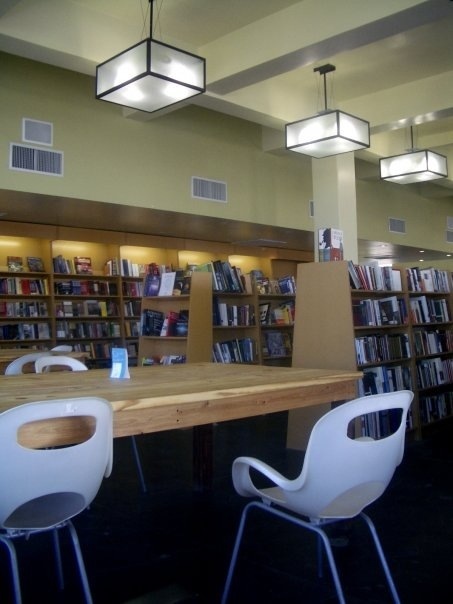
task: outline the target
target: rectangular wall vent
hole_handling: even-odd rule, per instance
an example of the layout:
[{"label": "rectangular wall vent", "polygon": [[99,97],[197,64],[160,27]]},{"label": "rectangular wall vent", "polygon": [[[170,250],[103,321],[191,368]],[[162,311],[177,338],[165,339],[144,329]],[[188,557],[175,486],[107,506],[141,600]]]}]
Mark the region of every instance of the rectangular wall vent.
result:
[{"label": "rectangular wall vent", "polygon": [[446,242],[449,243],[453,243],[453,230],[447,230],[446,233]]},{"label": "rectangular wall vent", "polygon": [[314,218],[314,209],[315,211],[314,204],[314,200],[309,200],[309,216],[310,218]]},{"label": "rectangular wall vent", "polygon": [[61,176],[63,175],[63,152],[46,150],[35,147],[10,143],[10,161],[9,168],[14,170],[38,173],[43,174]]},{"label": "rectangular wall vent", "polygon": [[35,120],[28,118],[22,118],[22,140],[23,142],[39,144],[51,146],[53,145],[53,125],[52,123]]},{"label": "rectangular wall vent", "polygon": [[192,197],[195,198],[219,202],[227,202],[227,184],[221,181],[211,180],[198,177],[192,177]]},{"label": "rectangular wall vent", "polygon": [[389,231],[395,233],[400,233],[405,234],[406,232],[406,225],[404,220],[400,219],[393,218],[389,218]]},{"label": "rectangular wall vent", "polygon": [[453,217],[449,216],[447,216],[447,229],[453,231]]}]

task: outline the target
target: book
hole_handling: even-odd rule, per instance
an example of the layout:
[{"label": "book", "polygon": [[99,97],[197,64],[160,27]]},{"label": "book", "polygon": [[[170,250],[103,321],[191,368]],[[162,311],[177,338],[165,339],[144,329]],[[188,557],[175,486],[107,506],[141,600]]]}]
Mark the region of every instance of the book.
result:
[{"label": "book", "polygon": [[42,258],[33,256],[29,256],[28,255],[27,260],[28,267],[31,272],[45,272],[45,269],[44,264]]},{"label": "book", "polygon": [[16,256],[12,256],[8,255],[7,258],[7,266],[9,271],[14,272],[21,272],[24,270],[23,259],[22,257]]},{"label": "book", "polygon": [[160,283],[158,291],[158,296],[172,296],[175,284],[176,272],[162,272],[160,279]]},{"label": "book", "polygon": [[159,291],[160,285],[160,276],[157,274],[147,273],[144,284],[144,291],[143,293],[144,297],[148,297],[157,296]]},{"label": "book", "polygon": [[76,274],[93,274],[91,261],[91,257],[76,256],[78,257],[74,257],[74,266]]},{"label": "book", "polygon": [[343,260],[343,231],[339,229],[331,228],[318,229],[318,249],[319,261],[336,261]]}]

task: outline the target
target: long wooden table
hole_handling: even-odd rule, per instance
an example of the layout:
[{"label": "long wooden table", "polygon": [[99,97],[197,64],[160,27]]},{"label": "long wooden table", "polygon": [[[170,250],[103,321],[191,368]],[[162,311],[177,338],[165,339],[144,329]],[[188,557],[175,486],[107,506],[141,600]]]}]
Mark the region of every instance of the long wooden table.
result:
[{"label": "long wooden table", "polygon": [[[306,369],[230,364],[195,363],[169,366],[130,368],[130,379],[110,379],[110,369],[101,369],[84,372],[56,372],[49,374],[27,374],[19,376],[0,376],[0,412],[18,405],[34,401],[86,396],[97,396],[109,400],[114,410],[114,436],[119,437],[187,427],[209,426],[213,423],[354,398],[356,394],[356,382],[362,374],[354,371]],[[29,446],[51,446],[72,442],[80,436],[73,429],[51,423],[33,428],[27,436]],[[209,467],[200,468],[197,473],[209,472]],[[198,476],[197,481],[205,482],[204,476]]]}]

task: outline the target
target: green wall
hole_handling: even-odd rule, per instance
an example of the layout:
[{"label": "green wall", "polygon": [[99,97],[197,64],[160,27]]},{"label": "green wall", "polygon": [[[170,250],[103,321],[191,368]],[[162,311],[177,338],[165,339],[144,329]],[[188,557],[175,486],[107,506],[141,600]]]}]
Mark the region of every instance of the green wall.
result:
[{"label": "green wall", "polygon": [[[255,124],[194,106],[187,107],[167,115],[144,122],[123,118],[122,107],[94,99],[94,78],[8,55],[0,55],[0,95],[1,101],[0,124],[0,180],[2,188],[64,196],[219,217],[309,230],[313,228],[308,213],[308,202],[311,197],[311,164],[296,156],[290,157],[266,153],[261,150],[261,128]],[[64,178],[9,171],[8,166],[9,141],[21,142],[21,125],[23,117],[52,122],[54,126],[54,149],[64,151]],[[191,198],[191,175],[228,182],[228,203],[217,203]]]},{"label": "green wall", "polygon": [[[308,203],[312,196],[311,159],[295,154],[283,154],[262,152],[261,126],[194,106],[190,106],[148,121],[139,121],[125,118],[121,107],[94,99],[94,78],[10,55],[0,54],[0,188],[175,211],[313,231],[313,220],[309,217]],[[452,251],[453,245],[445,241],[447,216],[453,216],[453,202],[448,199],[432,200],[416,194],[414,188],[373,180],[357,180],[357,217],[359,238],[385,241],[405,245]],[[9,142],[21,142],[21,125],[23,117],[52,122],[54,126],[54,149],[64,151],[64,178],[16,172],[8,169]],[[191,199],[191,176],[226,181],[228,189],[228,204]],[[388,233],[388,217],[405,219],[407,230],[405,235]]]}]

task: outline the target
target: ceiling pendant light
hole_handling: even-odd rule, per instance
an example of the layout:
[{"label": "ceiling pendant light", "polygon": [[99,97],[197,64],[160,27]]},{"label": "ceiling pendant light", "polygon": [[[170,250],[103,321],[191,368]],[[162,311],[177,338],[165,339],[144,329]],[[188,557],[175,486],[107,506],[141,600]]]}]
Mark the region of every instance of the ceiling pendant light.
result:
[{"label": "ceiling pendant light", "polygon": [[370,147],[370,133],[369,122],[339,110],[328,110],[327,102],[326,74],[335,71],[335,66],[328,64],[313,69],[321,74],[324,80],[324,110],[315,116],[286,124],[286,148],[290,150],[316,158],[321,158],[366,148]]},{"label": "ceiling pendant light", "polygon": [[96,98],[147,112],[154,112],[194,96],[205,92],[205,59],[167,44],[157,41],[152,37],[153,17],[153,4],[154,0],[150,0],[150,36],[144,40],[102,63],[96,67]]},{"label": "ceiling pendant light", "polygon": [[408,184],[433,180],[448,177],[447,159],[446,157],[430,150],[419,150],[414,148],[413,133],[412,125],[410,129],[411,135],[411,148],[407,153],[380,159],[380,175],[381,179],[401,184]]}]

